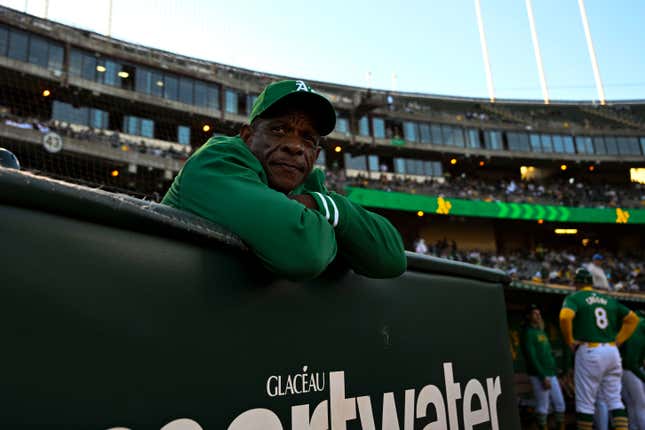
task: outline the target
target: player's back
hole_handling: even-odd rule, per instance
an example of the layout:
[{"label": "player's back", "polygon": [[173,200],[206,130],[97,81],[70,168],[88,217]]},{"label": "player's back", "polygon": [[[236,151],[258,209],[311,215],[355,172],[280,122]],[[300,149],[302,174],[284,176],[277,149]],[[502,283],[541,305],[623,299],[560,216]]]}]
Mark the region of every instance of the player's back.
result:
[{"label": "player's back", "polygon": [[564,303],[564,307],[572,309],[575,313],[575,317],[573,321],[573,335],[576,340],[587,342],[614,342],[621,325],[624,317],[629,313],[629,309],[612,298],[589,288],[585,288],[567,297]]}]

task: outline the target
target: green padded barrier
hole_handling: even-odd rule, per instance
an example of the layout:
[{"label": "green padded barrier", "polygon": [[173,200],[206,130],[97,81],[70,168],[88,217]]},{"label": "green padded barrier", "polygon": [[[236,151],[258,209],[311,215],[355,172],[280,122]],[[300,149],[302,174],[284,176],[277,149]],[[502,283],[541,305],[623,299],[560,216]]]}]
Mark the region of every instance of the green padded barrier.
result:
[{"label": "green padded barrier", "polygon": [[508,280],[501,272],[408,254],[409,270],[398,279],[376,280],[360,277],[337,263],[316,280],[300,284],[277,279],[262,269],[236,238],[211,223],[158,205],[0,169],[0,337],[2,341],[0,399],[1,428],[132,429],[160,429],[171,422],[174,429],[283,430],[326,429],[421,429],[438,420],[436,428],[519,429],[503,289]]}]

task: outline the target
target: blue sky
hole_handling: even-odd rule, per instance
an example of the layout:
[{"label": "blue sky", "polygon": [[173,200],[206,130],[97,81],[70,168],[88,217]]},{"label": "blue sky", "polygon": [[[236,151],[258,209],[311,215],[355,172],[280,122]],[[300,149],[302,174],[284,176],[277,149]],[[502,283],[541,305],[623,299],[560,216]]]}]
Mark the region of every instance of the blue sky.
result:
[{"label": "blue sky", "polygon": [[[316,2],[289,0],[260,1],[240,0],[113,0],[112,35],[118,38],[186,55],[281,75],[364,86],[368,84],[367,73],[371,72],[371,83],[374,88],[392,89],[396,73],[396,90],[464,96],[484,97],[488,95],[477,25],[474,0],[377,1],[331,0]],[[607,100],[645,99],[645,0],[584,0]],[[555,100],[595,100],[597,94],[581,21],[577,0],[533,0],[533,7],[550,97]],[[497,98],[542,99],[528,22],[525,0],[480,0]],[[49,19],[103,33],[107,32],[108,0],[79,1],[49,0]],[[41,16],[45,13],[45,0],[0,0],[0,4]]]}]

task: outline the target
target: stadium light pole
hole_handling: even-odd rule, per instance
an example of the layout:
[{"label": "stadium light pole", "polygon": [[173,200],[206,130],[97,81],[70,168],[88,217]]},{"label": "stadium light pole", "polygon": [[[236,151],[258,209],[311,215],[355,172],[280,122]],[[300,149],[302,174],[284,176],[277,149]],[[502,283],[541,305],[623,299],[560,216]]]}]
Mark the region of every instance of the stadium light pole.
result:
[{"label": "stadium light pole", "polygon": [[109,0],[108,20],[108,29],[107,36],[110,37],[111,37],[112,24],[112,14],[113,0]]},{"label": "stadium light pole", "polygon": [[494,88],[488,53],[488,50],[485,35],[483,22],[481,14],[481,9],[480,0],[475,0],[475,5],[479,32],[486,75],[487,85],[489,96],[491,102],[495,102]]},{"label": "stadium light pole", "polygon": [[549,104],[549,98],[548,89],[545,77],[540,48],[536,29],[532,7],[532,0],[526,0],[526,6],[529,20],[530,28],[536,60],[540,82],[543,98],[545,104]]},{"label": "stadium light pole", "polygon": [[590,58],[592,64],[592,68],[600,102],[601,105],[605,105],[606,101],[602,81],[601,79],[597,61],[589,27],[584,0],[578,0],[579,7],[584,31],[585,35]]}]

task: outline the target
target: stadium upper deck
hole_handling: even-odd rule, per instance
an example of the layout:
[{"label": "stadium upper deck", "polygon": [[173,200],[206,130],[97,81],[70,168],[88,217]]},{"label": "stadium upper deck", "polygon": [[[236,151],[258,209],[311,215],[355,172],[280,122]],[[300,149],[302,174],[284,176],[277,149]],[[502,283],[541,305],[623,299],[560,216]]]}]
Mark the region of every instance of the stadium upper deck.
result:
[{"label": "stadium upper deck", "polygon": [[[55,131],[64,139],[66,153],[94,159],[96,163],[120,164],[133,173],[140,167],[147,167],[153,181],[168,181],[179,170],[186,155],[213,134],[233,134],[245,120],[255,97],[267,83],[283,77],[191,58],[114,39],[0,7],[0,109],[5,121],[0,127],[0,137],[5,142],[42,144],[44,130]],[[520,165],[529,164],[555,173],[563,162],[571,165],[568,173],[592,171],[591,165],[603,164],[603,174],[617,182],[628,183],[628,168],[642,166],[645,152],[645,101],[628,101],[599,106],[592,103],[565,101],[545,105],[536,101],[502,100],[492,103],[484,99],[395,92],[319,82],[311,83],[334,103],[338,113],[337,129],[324,141],[325,152],[318,162],[356,172],[390,173],[418,177],[441,177],[446,173],[457,174],[484,165],[494,165],[497,175],[518,175]],[[458,172],[453,166],[460,159]]]}]

